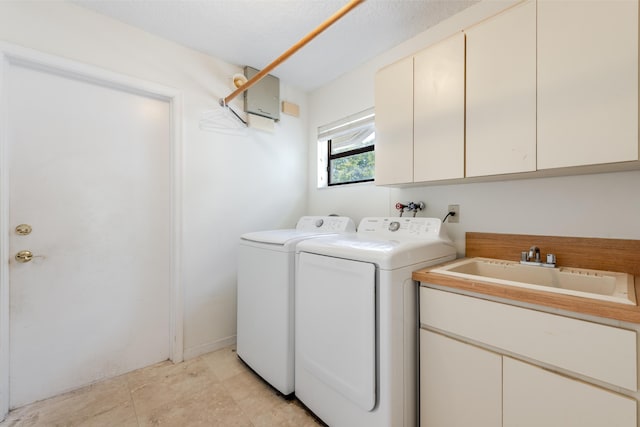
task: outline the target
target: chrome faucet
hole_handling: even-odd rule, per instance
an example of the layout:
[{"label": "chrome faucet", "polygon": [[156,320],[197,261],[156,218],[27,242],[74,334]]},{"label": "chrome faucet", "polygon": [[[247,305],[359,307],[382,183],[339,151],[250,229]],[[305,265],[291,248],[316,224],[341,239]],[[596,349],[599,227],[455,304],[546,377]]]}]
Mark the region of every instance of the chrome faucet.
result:
[{"label": "chrome faucet", "polygon": [[522,251],[520,263],[522,264],[539,266],[548,267],[552,268],[556,266],[556,257],[554,254],[550,253],[546,255],[546,262],[542,262],[541,257],[540,249],[535,245],[530,247],[528,251]]}]

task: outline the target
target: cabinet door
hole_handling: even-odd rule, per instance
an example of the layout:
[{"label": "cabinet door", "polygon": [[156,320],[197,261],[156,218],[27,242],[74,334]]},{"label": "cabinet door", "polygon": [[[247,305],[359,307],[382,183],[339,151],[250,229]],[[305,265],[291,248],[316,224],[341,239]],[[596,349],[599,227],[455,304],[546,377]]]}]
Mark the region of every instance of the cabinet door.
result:
[{"label": "cabinet door", "polygon": [[502,372],[501,356],[429,331],[420,329],[420,427],[501,427],[502,413]]},{"label": "cabinet door", "polygon": [[375,183],[379,185],[409,183],[413,181],[413,58],[410,57],[377,71],[375,79],[375,116],[376,135],[375,158]]},{"label": "cabinet door", "polygon": [[467,29],[467,93],[466,176],[470,177],[531,171],[536,171],[536,10],[534,1],[528,1]]},{"label": "cabinet door", "polygon": [[638,0],[600,1],[577,0],[572,1],[538,0],[538,169],[542,169],[638,160]]},{"label": "cabinet door", "polygon": [[464,177],[464,58],[465,42],[463,33],[459,33],[430,47],[414,56],[414,177],[415,182],[442,180]]},{"label": "cabinet door", "polygon": [[504,427],[615,427],[637,427],[636,401],[632,399],[595,386],[571,379],[504,356],[503,365]]}]

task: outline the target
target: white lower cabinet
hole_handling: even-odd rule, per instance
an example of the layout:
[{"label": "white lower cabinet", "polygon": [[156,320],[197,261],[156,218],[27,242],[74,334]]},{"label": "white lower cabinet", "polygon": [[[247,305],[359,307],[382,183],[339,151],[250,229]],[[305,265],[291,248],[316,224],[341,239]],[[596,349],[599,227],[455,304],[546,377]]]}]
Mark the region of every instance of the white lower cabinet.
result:
[{"label": "white lower cabinet", "polygon": [[[501,427],[638,427],[637,402],[637,331],[600,324],[434,289],[422,286],[420,292],[420,427],[492,426]],[[586,382],[589,377],[610,385],[612,390]],[[633,397],[612,391],[627,389]]]},{"label": "white lower cabinet", "polygon": [[598,387],[547,371],[535,366],[507,357],[503,357],[503,427],[615,427],[636,427],[636,401],[632,399]]},{"label": "white lower cabinet", "polygon": [[501,425],[502,413],[502,357],[495,353],[422,329],[420,335],[420,427],[469,427],[496,427]]}]

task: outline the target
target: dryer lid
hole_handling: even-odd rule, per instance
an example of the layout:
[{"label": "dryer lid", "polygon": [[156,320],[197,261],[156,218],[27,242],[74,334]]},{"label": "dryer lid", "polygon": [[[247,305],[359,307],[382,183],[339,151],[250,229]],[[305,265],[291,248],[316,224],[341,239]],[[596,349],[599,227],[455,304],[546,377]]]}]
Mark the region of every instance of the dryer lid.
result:
[{"label": "dryer lid", "polygon": [[426,262],[442,262],[456,258],[456,249],[451,241],[439,239],[415,240],[407,240],[403,241],[364,237],[358,234],[345,235],[324,236],[302,242],[297,247],[297,252],[305,252],[358,261],[374,263],[380,268],[386,270],[391,270]]}]

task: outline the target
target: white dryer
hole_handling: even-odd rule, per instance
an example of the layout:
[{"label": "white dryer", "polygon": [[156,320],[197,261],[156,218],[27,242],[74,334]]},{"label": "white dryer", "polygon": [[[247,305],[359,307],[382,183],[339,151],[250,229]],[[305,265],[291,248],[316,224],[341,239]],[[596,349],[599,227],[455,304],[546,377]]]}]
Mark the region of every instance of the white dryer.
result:
[{"label": "white dryer", "polygon": [[297,247],[297,270],[295,293],[295,393],[297,398],[326,423],[333,427],[396,427],[417,425],[417,286],[411,277],[413,271],[456,258],[456,250],[444,230],[444,224],[437,218],[395,218],[365,218],[359,224],[357,233],[341,236],[325,237],[301,242]]},{"label": "white dryer", "polygon": [[335,216],[306,216],[299,219],[295,229],[286,229],[247,233],[241,236],[239,248],[237,286],[237,354],[243,361],[265,380],[284,395],[292,394],[294,388],[293,292],[295,267],[295,250],[298,243],[307,239],[338,233],[355,232],[355,224],[350,218]]}]

